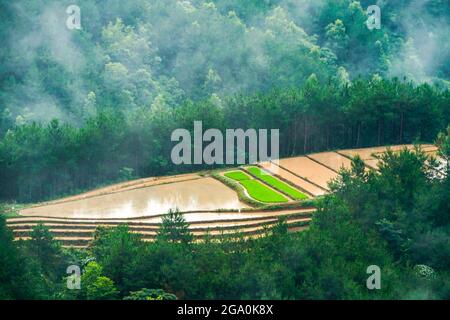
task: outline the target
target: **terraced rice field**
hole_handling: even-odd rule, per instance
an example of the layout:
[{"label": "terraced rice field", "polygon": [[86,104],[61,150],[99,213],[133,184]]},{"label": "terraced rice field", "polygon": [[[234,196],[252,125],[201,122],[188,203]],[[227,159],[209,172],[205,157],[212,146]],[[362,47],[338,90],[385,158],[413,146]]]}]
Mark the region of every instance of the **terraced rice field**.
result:
[{"label": "terraced rice field", "polygon": [[362,160],[369,159],[374,159],[373,155],[376,154],[380,154],[384,152],[389,148],[393,151],[400,151],[404,148],[412,149],[414,145],[397,145],[388,147],[387,146],[375,147],[364,148],[354,149],[339,150],[338,153],[344,155],[348,157],[355,157],[357,154]]},{"label": "terraced rice field", "polygon": [[[213,212],[189,213],[185,214],[186,220],[190,223],[190,227],[195,239],[200,240],[207,234],[213,237],[231,236],[237,233],[246,237],[253,237],[263,234],[266,228],[275,225],[280,217],[286,217],[289,228],[296,228],[309,224],[314,208],[278,211],[258,211],[249,213],[223,212],[219,213]],[[97,227],[113,227],[123,224],[127,224],[131,232],[140,234],[144,241],[154,241],[161,222],[161,216],[137,219],[117,219],[113,220],[97,219],[73,219],[26,217],[8,219],[8,225],[17,240],[25,240],[29,239],[32,228],[39,223],[46,225],[57,240],[61,241],[64,246],[77,247],[86,247],[93,239],[93,235]]]},{"label": "terraced rice field", "polygon": [[240,209],[248,207],[239,201],[236,193],[232,190],[213,178],[207,177],[178,182],[167,183],[106,194],[69,201],[62,201],[25,209],[21,211],[21,215],[28,216],[44,216],[78,218],[119,218],[149,216],[167,213],[171,209],[178,209],[183,212],[190,211],[225,209]]},{"label": "terraced rice field", "polygon": [[246,173],[236,170],[238,171],[233,171],[224,173],[224,176],[234,180],[244,187],[249,196],[253,199],[263,203],[284,203],[290,201],[280,193],[270,188],[266,185],[257,180],[254,179]]},{"label": "terraced rice field", "polygon": [[177,182],[188,181],[202,178],[201,176],[195,173],[188,173],[190,174],[185,174],[169,176],[156,177],[152,177],[133,180],[115,184],[105,187],[82,193],[78,195],[66,197],[61,199],[40,203],[40,205],[48,204],[52,204],[66,202],[83,199],[94,197],[101,195],[123,192],[124,191],[148,187],[152,186]]},{"label": "terraced rice field", "polygon": [[282,159],[279,162],[279,166],[297,176],[302,178],[324,190],[328,192],[328,182],[332,179],[336,178],[338,175],[337,173],[318,163],[312,160],[307,157],[298,157]]},{"label": "terraced rice field", "polygon": [[271,174],[269,172],[265,171],[258,167],[246,167],[245,170],[249,172],[254,176],[277,190],[282,192],[288,196],[292,199],[296,200],[300,200],[307,199],[306,195],[295,188],[275,177]]},{"label": "terraced rice field", "polygon": [[[98,226],[112,227],[126,223],[132,232],[139,233],[144,241],[154,241],[163,216],[170,209],[178,208],[184,215],[195,238],[199,240],[207,234],[215,238],[237,234],[242,234],[245,238],[262,236],[268,227],[275,225],[280,217],[285,217],[291,232],[304,230],[310,221],[315,209],[311,207],[285,208],[273,211],[266,208],[254,209],[240,201],[237,192],[218,180],[196,174],[189,174],[165,177],[141,179],[118,184],[84,193],[79,195],[39,204],[20,211],[20,217],[7,219],[7,224],[14,234],[16,240],[29,238],[32,228],[39,223],[48,226],[53,234],[64,246],[77,247],[87,247],[92,240],[94,232]],[[247,172],[238,169],[221,173],[222,175],[242,185],[248,196],[264,203],[277,203],[282,208],[283,203],[289,205],[296,204],[307,197],[313,198],[327,193],[329,180],[338,176],[338,172],[341,167],[349,168],[351,156],[360,155],[368,168],[376,169],[379,161],[374,156],[385,151],[386,147],[369,148],[318,153],[305,156],[281,159],[278,164],[262,163],[244,168]],[[436,155],[436,147],[432,145],[423,145],[423,150],[431,155]],[[398,151],[405,147],[412,149],[411,145],[392,146],[393,151]],[[276,172],[271,171],[275,166]]]},{"label": "terraced rice field", "polygon": [[[339,154],[349,158],[354,158],[357,154],[362,159],[367,167],[377,170],[379,161],[380,161],[377,157],[389,149],[395,152],[399,152],[405,148],[409,150],[414,149],[414,145],[396,145],[394,146],[388,146],[368,148],[355,149],[345,150],[338,151]],[[428,153],[432,153],[437,151],[437,147],[433,145],[427,144],[423,144],[425,145],[421,145],[422,150]]]},{"label": "terraced rice field", "polygon": [[245,180],[240,182],[245,188],[251,197],[256,200],[265,203],[283,203],[288,202],[288,199],[282,195],[270,189],[265,186],[260,182],[256,180]]},{"label": "terraced rice field", "polygon": [[225,175],[226,177],[234,180],[239,182],[242,181],[251,179],[251,177],[247,174],[239,170],[240,171],[233,171],[224,173],[224,177]]},{"label": "terraced rice field", "polygon": [[[323,196],[326,192],[325,190],[311,183],[304,179],[299,177],[288,171],[282,168],[278,167],[275,174],[275,172],[272,173],[274,174],[282,179],[288,181],[299,189],[302,190],[311,197]],[[261,167],[270,172],[270,170],[272,167],[269,163],[265,162],[260,164]]]},{"label": "terraced rice field", "polygon": [[321,153],[317,153],[308,155],[307,157],[314,161],[318,162],[319,164],[323,165],[332,170],[338,173],[341,168],[350,169],[351,167],[351,161],[350,159],[339,154],[335,152],[323,152]]}]

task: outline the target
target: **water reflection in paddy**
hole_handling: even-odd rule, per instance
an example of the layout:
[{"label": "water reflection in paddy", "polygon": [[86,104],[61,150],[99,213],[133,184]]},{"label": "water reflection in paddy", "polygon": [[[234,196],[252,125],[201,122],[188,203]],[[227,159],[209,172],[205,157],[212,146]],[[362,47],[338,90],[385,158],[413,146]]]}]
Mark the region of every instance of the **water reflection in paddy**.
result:
[{"label": "water reflection in paddy", "polygon": [[156,215],[165,213],[172,209],[177,208],[182,211],[229,209],[237,209],[247,207],[239,201],[236,193],[218,181],[212,178],[202,178],[194,180],[167,184],[132,190],[111,194],[98,196],[85,199],[30,208],[21,211],[21,215],[79,218],[123,218]]}]

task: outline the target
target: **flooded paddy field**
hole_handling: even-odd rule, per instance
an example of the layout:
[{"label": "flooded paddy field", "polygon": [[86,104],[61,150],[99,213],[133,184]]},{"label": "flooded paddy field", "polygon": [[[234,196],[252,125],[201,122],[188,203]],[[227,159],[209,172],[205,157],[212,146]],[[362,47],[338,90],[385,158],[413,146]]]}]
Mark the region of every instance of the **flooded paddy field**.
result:
[{"label": "flooded paddy field", "polygon": [[[352,149],[342,150],[338,151],[338,153],[352,158],[358,155],[362,160],[374,159],[374,154],[380,154],[386,151],[388,147],[384,146],[380,146],[382,147],[374,147],[366,148]],[[390,149],[394,151],[399,151],[403,149],[405,147],[409,149],[413,147],[410,145],[398,145],[396,146],[391,146]]]},{"label": "flooded paddy field", "polygon": [[319,186],[324,189],[328,190],[328,182],[332,179],[337,177],[339,175],[337,173],[318,163],[304,156],[299,157],[280,159],[280,167],[281,167]]},{"label": "flooded paddy field", "polygon": [[[171,209],[177,208],[183,212],[216,211],[220,209],[231,210],[237,210],[249,207],[239,201],[237,193],[219,181],[210,177],[204,178],[196,173],[171,176],[146,178],[117,184],[87,192],[82,194],[36,205],[20,211],[20,215],[58,218],[85,219],[129,219],[147,216],[154,216],[167,213]],[[336,172],[342,167],[350,168],[350,157],[360,155],[368,167],[376,169],[378,162],[374,155],[384,152],[388,147],[366,148],[319,153],[298,157],[281,159],[276,175],[307,193],[311,197],[319,196],[327,193],[327,183],[332,179],[338,176]],[[422,149],[429,155],[437,156],[437,148],[433,145],[421,145]],[[399,145],[390,147],[393,151],[398,151],[404,148],[412,149],[414,145]],[[270,163],[259,163],[261,167],[270,171],[271,167]],[[220,219],[234,215],[228,212],[220,215]],[[197,213],[200,217],[204,213]]]},{"label": "flooded paddy field", "polygon": [[[140,233],[145,241],[151,241],[155,236],[163,217],[169,210],[178,208],[184,216],[195,236],[199,237],[212,230],[211,235],[219,236],[223,233],[232,233],[238,228],[248,236],[261,236],[265,225],[274,225],[282,215],[299,231],[304,230],[316,209],[311,207],[293,209],[283,208],[273,211],[253,208],[248,211],[249,207],[238,199],[238,193],[219,180],[211,177],[203,177],[196,173],[172,176],[144,178],[117,184],[87,192],[82,194],[40,204],[23,209],[19,212],[21,216],[7,219],[8,227],[14,231],[15,239],[24,239],[28,237],[31,229],[40,222],[52,229],[56,239],[61,241],[64,246],[77,247],[86,247],[92,239],[93,234],[98,226],[113,227],[122,224],[128,224],[131,232]],[[290,185],[312,198],[323,195],[328,192],[328,182],[337,176],[340,168],[350,168],[351,164],[350,158],[359,154],[368,168],[376,169],[379,161],[375,156],[386,151],[387,147],[368,148],[318,153],[304,156],[282,159],[277,163],[271,164],[266,161],[257,165],[273,174],[273,179],[266,181],[268,177],[260,177],[260,170],[254,172],[250,175],[238,168],[234,169],[236,184],[245,181],[257,181],[261,186],[277,195],[283,195],[279,189]],[[444,160],[437,155],[437,148],[432,145],[422,145],[422,149],[430,156],[435,156],[439,162]],[[390,147],[395,153],[405,148],[412,149],[413,145],[400,145]],[[436,176],[440,177],[438,168]],[[247,188],[244,192],[249,196]]]},{"label": "flooded paddy field", "polygon": [[[297,176],[282,168],[278,167],[276,171],[276,175],[290,182],[311,196],[320,196],[326,194],[325,190],[324,190],[309,182]],[[266,170],[270,171],[272,167],[270,163],[266,162],[262,162],[264,163],[260,163],[260,166]]]},{"label": "flooded paddy field", "polygon": [[270,211],[246,212],[226,212],[220,213],[216,212],[200,213],[189,213],[185,214],[186,220],[191,223],[198,222],[218,221],[235,220],[251,219],[270,218],[275,218],[286,215],[289,215],[302,212],[303,213],[311,213],[315,211],[315,209],[288,209],[290,210]]},{"label": "flooded paddy field", "polygon": [[[193,212],[184,214],[186,221],[193,225],[204,224],[210,224],[214,222],[232,222],[271,219],[275,219],[281,216],[297,214],[309,214],[314,212],[315,208],[304,208],[302,209],[292,209],[272,211],[259,211],[237,212],[230,211],[226,212],[216,212],[212,211],[200,212]],[[87,218],[83,219],[79,218],[70,219],[66,218],[52,218],[50,217],[44,218],[33,216],[25,216],[21,217],[8,219],[8,224],[13,226],[22,225],[34,225],[37,223],[44,223],[51,226],[71,225],[88,226],[96,225],[100,224],[105,225],[115,225],[119,224],[138,225],[155,225],[162,222],[162,216],[148,217],[147,218],[117,219],[105,220],[93,218]]]},{"label": "flooded paddy field", "polygon": [[379,160],[377,159],[365,159],[367,160],[363,160],[366,166],[372,169],[378,170],[378,166]]},{"label": "flooded paddy field", "polygon": [[[99,226],[108,227],[115,227],[120,224],[127,224],[130,232],[141,235],[143,241],[154,241],[162,221],[162,215],[155,217],[106,220],[97,219],[41,218],[34,216],[8,219],[8,226],[13,233],[15,240],[21,239],[26,240],[30,239],[32,228],[38,224],[43,224],[48,227],[55,239],[61,242],[64,247],[86,248],[93,239],[95,231]],[[238,232],[252,237],[258,234],[264,235],[265,228],[276,224],[281,216],[286,217],[287,226],[295,226],[299,223],[306,227],[310,222],[315,210],[314,208],[302,208],[298,209],[287,209],[274,211],[218,212],[199,212],[185,213],[185,217],[189,225],[191,232],[197,240],[202,238],[206,235],[217,237],[227,234],[232,235]]]},{"label": "flooded paddy field", "polygon": [[189,181],[189,180],[200,179],[201,177],[200,175],[193,173],[183,174],[170,176],[152,177],[145,178],[128,181],[111,185],[101,188],[96,189],[76,195],[42,203],[40,204],[52,204],[65,202],[94,197],[101,195],[119,192],[158,185],[176,182]]},{"label": "flooded paddy field", "polygon": [[[337,151],[340,154],[351,158],[357,155],[363,160],[367,167],[374,169],[378,169],[378,164],[380,160],[376,157],[381,155],[389,149],[395,152],[399,152],[405,148],[409,150],[414,150],[414,145],[409,144],[407,145],[401,145],[387,146],[367,148],[353,149]],[[436,146],[429,144],[420,145],[421,149],[427,154],[431,155],[436,154],[437,150]]]},{"label": "flooded paddy field", "polygon": [[[388,148],[395,152],[398,152],[402,150],[406,147],[408,150],[412,150],[415,146],[410,144],[406,144],[404,145],[385,146],[377,147],[366,148],[354,149],[350,149],[338,151],[341,154],[351,157],[358,155],[360,156],[362,160],[375,159],[374,155],[379,155],[385,152]],[[436,146],[428,144],[419,145],[423,151],[428,152],[437,150]]]},{"label": "flooded paddy field", "polygon": [[350,169],[351,167],[351,160],[335,152],[323,152],[321,153],[317,153],[308,155],[308,157],[312,159],[337,172],[342,168]]},{"label": "flooded paddy field", "polygon": [[166,213],[171,209],[177,208],[181,211],[196,211],[224,209],[239,209],[248,207],[239,201],[237,194],[232,190],[213,178],[208,177],[185,181],[168,183],[107,194],[81,199],[43,205],[29,208],[22,210],[20,214],[26,216],[35,216],[100,219],[123,218],[157,215]]}]

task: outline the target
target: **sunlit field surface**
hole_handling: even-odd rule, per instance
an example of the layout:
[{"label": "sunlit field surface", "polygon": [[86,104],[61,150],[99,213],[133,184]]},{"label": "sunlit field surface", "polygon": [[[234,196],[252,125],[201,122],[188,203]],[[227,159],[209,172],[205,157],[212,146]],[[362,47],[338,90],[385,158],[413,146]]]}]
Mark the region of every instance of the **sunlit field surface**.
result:
[{"label": "sunlit field surface", "polygon": [[28,216],[48,216],[55,217],[88,218],[92,219],[101,218],[120,218],[137,217],[157,215],[167,213],[170,209],[184,211],[195,211],[225,209],[237,209],[244,208],[247,206],[239,201],[235,192],[214,179],[210,178],[201,178],[190,181],[176,182],[135,189],[116,193],[103,195],[72,201],[29,208],[22,211],[21,214]]}]

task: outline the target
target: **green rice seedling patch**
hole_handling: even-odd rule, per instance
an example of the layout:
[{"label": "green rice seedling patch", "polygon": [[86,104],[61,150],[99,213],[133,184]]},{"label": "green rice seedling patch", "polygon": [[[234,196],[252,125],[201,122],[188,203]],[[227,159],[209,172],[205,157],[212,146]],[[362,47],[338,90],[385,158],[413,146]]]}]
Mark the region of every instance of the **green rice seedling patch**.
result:
[{"label": "green rice seedling patch", "polygon": [[259,179],[263,181],[272,187],[286,194],[295,200],[303,200],[308,198],[306,195],[295,188],[291,186],[270,174],[269,172],[265,171],[258,167],[247,167],[246,170]]}]

